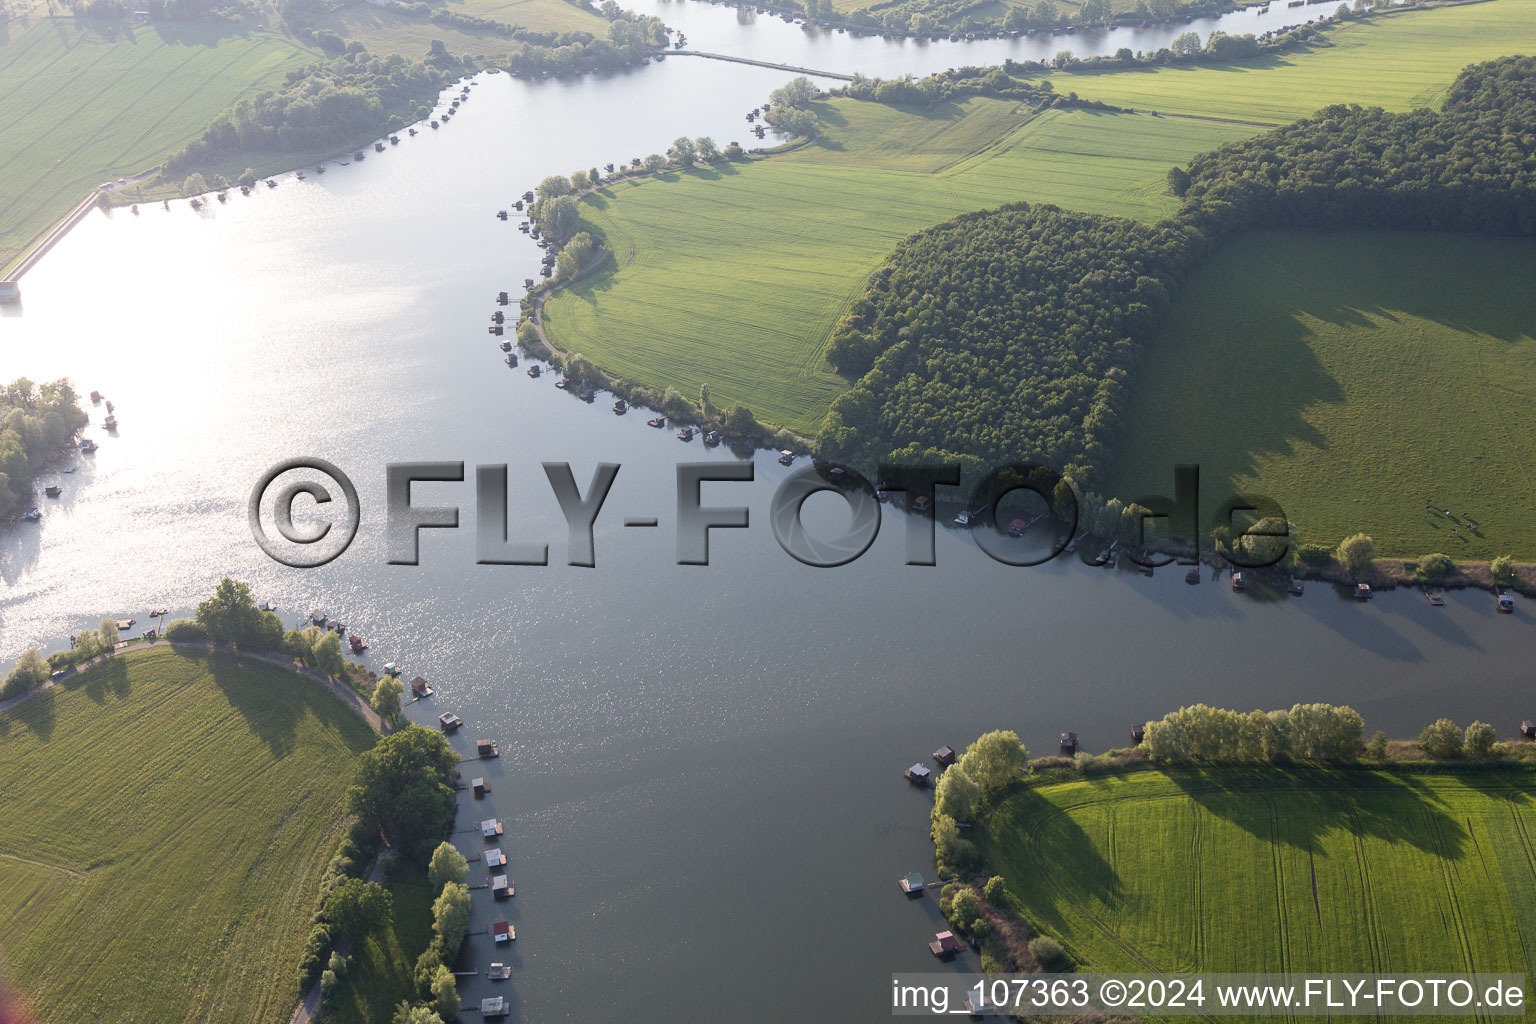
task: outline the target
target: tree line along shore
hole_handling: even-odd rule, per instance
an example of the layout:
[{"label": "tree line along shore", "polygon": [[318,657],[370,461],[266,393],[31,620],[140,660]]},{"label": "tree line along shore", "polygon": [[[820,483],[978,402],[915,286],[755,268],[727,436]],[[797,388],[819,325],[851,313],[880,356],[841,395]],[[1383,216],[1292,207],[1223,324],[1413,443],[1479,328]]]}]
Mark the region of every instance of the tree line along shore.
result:
[{"label": "tree line along shore", "polygon": [[1298,971],[1464,970],[1525,972],[1530,960],[1514,922],[1530,911],[1532,869],[1524,839],[1536,784],[1536,743],[1498,741],[1492,725],[1438,719],[1415,740],[1391,741],[1379,731],[1365,741],[1360,716],[1347,707],[1300,703],[1288,710],[1241,713],[1195,704],[1148,723],[1135,748],[1031,759],[1015,733],[1002,729],[979,737],[939,776],[931,818],[943,916],[980,958],[980,971],[1253,971],[1256,965]]}]

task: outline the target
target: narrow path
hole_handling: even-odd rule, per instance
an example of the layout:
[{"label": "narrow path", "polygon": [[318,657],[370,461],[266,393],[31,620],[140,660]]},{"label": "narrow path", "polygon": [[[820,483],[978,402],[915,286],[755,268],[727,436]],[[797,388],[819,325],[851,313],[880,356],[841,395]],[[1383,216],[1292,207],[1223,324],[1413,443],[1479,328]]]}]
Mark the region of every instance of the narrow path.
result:
[{"label": "narrow path", "polygon": [[578,280],[595,267],[609,255],[607,249],[599,245],[594,255],[586,264],[577,269],[576,273],[566,280],[553,283],[550,287],[540,290],[536,296],[530,316],[530,320],[540,341],[554,357],[563,359],[565,355],[563,351],[554,346],[545,333],[542,322],[542,312],[545,300],[550,296]]},{"label": "narrow path", "polygon": [[[285,655],[203,641],[171,641],[164,638],[151,640],[119,643],[113,651],[102,654],[65,671],[59,682],[72,678],[84,670],[115,657],[121,652],[161,646],[174,647],[192,647],[235,654],[240,657],[264,661],[297,673],[325,686],[339,699],[355,709],[376,732],[386,735],[393,731],[361,695],[344,684],[310,667],[297,662]],[[38,687],[0,703],[0,712],[7,711],[54,688],[59,683],[51,679]]]},{"label": "narrow path", "polygon": [[1282,126],[1278,123],[1238,119],[1209,115],[1203,115],[1183,113],[1172,113],[1165,111],[1131,108],[1124,108],[1131,113],[1162,117],[1239,125],[1274,129]]},{"label": "narrow path", "polygon": [[698,56],[703,58],[750,65],[845,81],[853,81],[852,75],[766,61],[738,56],[691,50],[673,50],[667,56]]}]

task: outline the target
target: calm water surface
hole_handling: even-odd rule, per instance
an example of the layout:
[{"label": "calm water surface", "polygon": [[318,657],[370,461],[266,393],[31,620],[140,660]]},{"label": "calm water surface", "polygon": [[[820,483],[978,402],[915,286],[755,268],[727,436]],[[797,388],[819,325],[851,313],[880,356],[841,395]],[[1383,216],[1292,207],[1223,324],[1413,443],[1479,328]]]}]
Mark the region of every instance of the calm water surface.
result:
[{"label": "calm water surface", "polygon": [[[24,280],[24,305],[0,319],[0,376],[68,377],[113,399],[123,425],[114,437],[92,424],[102,450],[80,461],[40,524],[0,528],[0,662],[97,621],[165,605],[182,615],[226,573],[247,579],[294,624],[313,606],[343,617],[370,641],[369,664],[395,659],[439,684],[438,699],[411,709],[421,722],[451,708],[467,720],[458,749],[485,735],[501,744],[491,799],[461,809],[460,827],[498,813],[518,895],[496,913],[479,892],[473,929],[507,915],[520,935],[510,955],[472,937],[465,960],[471,970],[510,956],[515,979],[503,987],[523,1021],[860,1020],[882,1016],[890,971],[926,968],[936,901],[906,902],[894,882],[906,870],[931,870],[926,797],[899,778],[906,765],[998,725],[1016,728],[1037,753],[1073,728],[1090,750],[1124,744],[1130,724],[1198,699],[1243,708],[1321,699],[1355,704],[1373,728],[1403,735],[1442,713],[1493,721],[1505,735],[1533,710],[1525,680],[1536,634],[1528,611],[1498,617],[1487,594],[1452,595],[1443,610],[1403,593],[1358,606],[1314,585],[1301,600],[1266,601],[1166,570],[1152,578],[1061,563],[1014,570],[989,561],[962,533],[940,532],[937,568],[907,568],[895,517],[863,559],[837,571],[805,568],[779,550],[766,521],[773,487],[788,471],[759,454],[754,484],[709,484],[707,503],[751,505],[752,528],[715,533],[711,567],[675,566],[673,470],[677,461],[736,458],[646,427],[643,413],[617,417],[504,366],[484,326],[497,290],[515,291],[537,256],[515,226],[492,215],[542,175],[655,151],[682,132],[725,140],[782,72],[676,58],[628,76],[546,84],[485,75],[460,118],[364,162],[195,213],[183,202],[90,216]],[[550,543],[548,568],[475,566],[473,484],[418,486],[416,503],[460,505],[464,529],[424,534],[419,568],[383,564],[383,466],[406,458],[511,464],[513,535]],[[280,457],[329,457],[358,482],[364,526],[349,552],[321,570],[286,570],[260,555],[246,528],[244,502],[259,473]],[[596,569],[567,567],[564,527],[538,464],[569,460],[583,486],[598,460],[623,465],[598,525]],[[668,22],[738,16],[724,9],[663,3]],[[843,512],[812,499],[812,526],[836,525]],[[623,517],[655,515],[659,530],[624,529]],[[862,40],[874,54],[923,49]],[[469,981],[466,1002],[492,991],[489,982]],[[726,48],[689,27],[693,46]],[[852,46],[843,35],[804,45]]]}]

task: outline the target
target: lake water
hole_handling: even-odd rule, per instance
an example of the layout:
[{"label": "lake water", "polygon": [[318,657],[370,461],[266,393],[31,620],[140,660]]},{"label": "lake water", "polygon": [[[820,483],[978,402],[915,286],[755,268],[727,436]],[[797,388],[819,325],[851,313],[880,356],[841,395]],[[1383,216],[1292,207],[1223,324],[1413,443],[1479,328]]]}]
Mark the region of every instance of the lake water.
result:
[{"label": "lake water", "polygon": [[[808,569],[780,551],[767,522],[773,488],[789,471],[759,453],[754,484],[708,484],[706,503],[751,506],[751,528],[715,532],[711,567],[676,566],[675,463],[736,458],[646,427],[644,413],[618,417],[505,367],[485,327],[497,290],[517,291],[537,253],[496,211],[544,175],[658,150],[679,133],[727,139],[783,73],[696,59],[676,59],[613,78],[531,83],[485,75],[459,118],[363,162],[195,213],[183,202],[90,216],[23,281],[24,304],[0,320],[0,376],[69,377],[115,401],[118,436],[91,428],[102,450],[80,461],[41,523],[0,528],[0,663],[97,621],[165,605],[182,615],[226,573],[248,580],[294,624],[315,606],[342,617],[370,641],[369,664],[395,660],[439,685],[439,697],[411,710],[420,722],[451,709],[466,719],[458,750],[484,735],[501,744],[489,800],[463,800],[459,827],[499,814],[517,896],[497,912],[478,891],[473,929],[506,915],[520,935],[509,954],[474,936],[464,962],[474,970],[497,958],[516,965],[507,992],[523,1021],[862,1020],[882,1016],[890,971],[927,969],[937,901],[906,902],[894,883],[907,870],[931,871],[926,796],[900,779],[905,766],[996,726],[1015,727],[1036,753],[1052,752],[1059,731],[1074,729],[1090,751],[1125,744],[1130,725],[1194,700],[1250,709],[1318,699],[1354,704],[1372,728],[1407,735],[1441,714],[1492,721],[1504,736],[1535,710],[1526,681],[1535,636],[1529,611],[1499,617],[1486,593],[1453,594],[1441,610],[1406,592],[1359,605],[1315,584],[1301,600],[1266,600],[1165,569],[1152,578],[1058,562],[1017,570],[989,561],[962,532],[940,531],[935,568],[907,567],[896,515],[864,558],[837,570]],[[411,459],[510,464],[512,536],[550,543],[549,567],[476,566],[473,483],[419,485],[416,504],[457,503],[464,528],[424,533],[420,567],[384,564],[384,465]],[[288,570],[260,555],[245,524],[247,494],[266,466],[297,454],[327,457],[351,475],[361,494],[362,528],[350,551],[320,570]],[[567,567],[565,530],[539,463],[567,460],[584,488],[597,461],[623,466],[597,527],[595,569]],[[812,39],[799,51],[767,45],[756,55],[817,66]],[[671,24],[736,12],[665,3]],[[808,518],[823,530],[845,514],[813,498]],[[690,26],[690,45],[721,50],[727,43]],[[625,529],[627,516],[658,516],[659,529]],[[907,48],[868,38],[860,54]],[[493,990],[470,979],[466,1002]]]}]

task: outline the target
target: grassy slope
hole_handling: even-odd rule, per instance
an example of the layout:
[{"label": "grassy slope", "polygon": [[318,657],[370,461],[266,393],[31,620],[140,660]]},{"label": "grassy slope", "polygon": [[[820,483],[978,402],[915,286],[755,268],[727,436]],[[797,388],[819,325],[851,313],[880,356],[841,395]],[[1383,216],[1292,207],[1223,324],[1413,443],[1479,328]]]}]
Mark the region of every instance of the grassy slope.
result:
[{"label": "grassy slope", "polygon": [[1394,776],[1386,773],[1226,769],[1172,774],[1156,772],[1045,786],[1024,791],[1004,803],[987,834],[991,861],[1025,903],[1035,925],[1060,938],[1083,964],[1103,970],[1407,972],[1431,970],[1532,972],[1536,965],[1525,950],[1536,949],[1536,877],[1529,831],[1536,827],[1536,779],[1526,772]]},{"label": "grassy slope", "polygon": [[[414,59],[425,56],[432,39],[442,39],[451,53],[494,56],[506,55],[521,44],[500,35],[462,30],[367,4],[355,4],[339,8],[316,21],[315,28],[330,28],[347,37],[360,40],[369,51],[384,54],[397,52]],[[464,14],[517,25],[537,32],[587,32],[604,39],[609,25],[601,16],[562,0],[456,0],[446,3],[433,1],[432,5]]]},{"label": "grassy slope", "polygon": [[[1213,121],[1053,111],[1020,128],[1021,108],[1001,101],[973,100],[931,112],[913,113],[841,100],[820,106],[826,137],[813,147],[721,172],[702,172],[613,189],[584,207],[589,225],[608,238],[618,264],[550,300],[545,311],[549,333],[559,347],[580,353],[614,373],[695,396],[706,382],[717,405],[744,402],[763,420],[813,434],[842,383],[823,362],[822,351],[836,319],[879,261],[904,235],[964,211],[1022,199],[1054,202],[1070,208],[1155,220],[1174,208],[1163,181],[1169,165],[1261,128]],[[1056,76],[1057,89],[1139,107],[1278,124],[1335,102],[1356,100],[1404,109],[1434,101],[1466,63],[1536,48],[1536,5],[1522,0],[1496,0],[1483,4],[1384,17],[1337,32],[1338,45],[1241,68],[1203,68]]]},{"label": "grassy slope", "polygon": [[0,716],[0,777],[6,780],[5,824],[0,833],[0,950],[8,974],[47,1021],[240,1022],[286,1020],[298,996],[294,973],[318,879],[334,844],[344,791],[356,753],[370,745],[374,736],[358,716],[322,689],[274,666],[241,664],[227,656],[196,656],[160,649],[122,656]]},{"label": "grassy slope", "polygon": [[[1482,560],[1502,553],[1536,556],[1536,526],[1528,510],[1529,453],[1536,449],[1536,426],[1528,415],[1536,396],[1536,243],[1529,240],[1390,232],[1255,232],[1227,246],[1192,279],[1141,371],[1126,419],[1139,427],[1121,442],[1112,480],[1122,496],[1165,492],[1175,462],[1199,462],[1210,508],[1229,493],[1260,493],[1276,499],[1308,540],[1331,544],[1361,528],[1374,537],[1379,554],[1413,558],[1433,551]],[[1425,519],[1425,498],[1479,521],[1476,535],[1441,518]]]},{"label": "grassy slope", "polygon": [[883,257],[909,233],[962,212],[1018,200],[1035,200],[1152,220],[1172,208],[1161,180],[1168,166],[1253,129],[1189,120],[1053,111],[1025,124],[1029,108],[1008,101],[974,99],[920,114],[843,100],[818,105],[827,132],[819,143],[789,154],[736,166],[616,187],[588,200],[582,211],[594,231],[605,236],[620,269],[592,277],[550,300],[545,309],[548,332],[559,347],[588,357],[612,372],[650,384],[672,384],[690,398],[707,382],[717,406],[745,403],[763,420],[813,434],[843,382],[825,366],[821,352],[835,320]]},{"label": "grassy slope", "polygon": [[1492,0],[1477,5],[1390,14],[1329,31],[1334,45],[1240,65],[1061,75],[1053,76],[1059,92],[1070,90],[1117,106],[1282,123],[1305,116],[1328,104],[1349,102],[1395,110],[1434,105],[1464,65],[1497,57],[1536,51],[1536,5],[1526,0]]},{"label": "grassy slope", "polygon": [[287,70],[314,59],[314,53],[275,33],[256,30],[232,35],[226,27],[166,22],[136,29],[62,17],[33,19],[30,27],[11,26],[11,34],[0,50],[0,136],[27,144],[0,147],[0,268],[19,257],[23,249],[99,183],[147,170],[173,149],[202,130],[217,113],[242,96],[277,84]]}]

